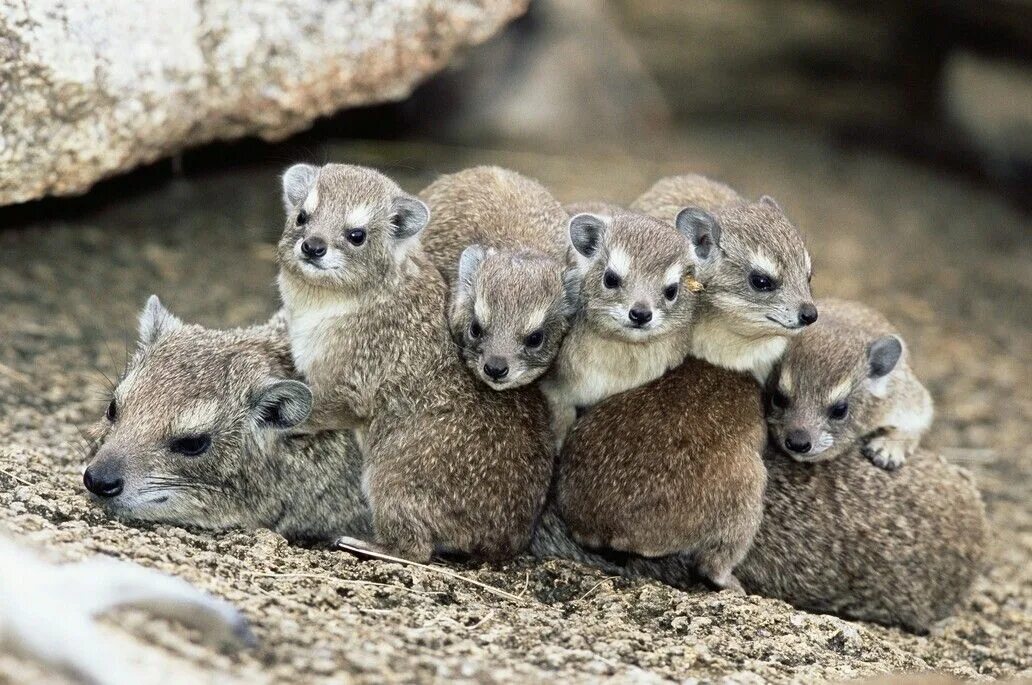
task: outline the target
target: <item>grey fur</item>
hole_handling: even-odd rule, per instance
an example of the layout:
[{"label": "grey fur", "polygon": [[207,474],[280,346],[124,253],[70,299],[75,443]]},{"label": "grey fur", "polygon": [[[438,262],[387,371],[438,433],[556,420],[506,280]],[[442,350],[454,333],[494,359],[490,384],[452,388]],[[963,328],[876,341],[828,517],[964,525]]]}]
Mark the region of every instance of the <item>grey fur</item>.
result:
[{"label": "grey fur", "polygon": [[[550,481],[553,458],[545,401],[536,388],[527,385],[504,393],[493,392],[466,372],[449,333],[445,310],[449,292],[440,274],[422,252],[417,236],[398,240],[391,227],[397,199],[405,195],[393,181],[373,170],[345,165],[324,165],[307,199],[307,218],[300,227],[291,211],[279,246],[280,288],[287,312],[293,358],[316,396],[309,430],[352,428],[357,430],[364,457],[363,487],[373,513],[375,545],[411,559],[428,560],[434,552],[448,551],[495,559],[510,557],[526,547]],[[318,264],[310,264],[298,248],[309,236],[323,236],[333,247]],[[347,243],[356,216],[361,218],[366,238],[359,246]]]},{"label": "grey fur", "polygon": [[[748,202],[727,186],[698,175],[662,178],[632,204],[631,208],[672,223],[685,207],[693,207],[693,214],[703,211],[711,215],[720,229],[717,249],[712,257],[702,262],[695,277],[706,287],[700,295],[693,332],[692,354],[720,366],[750,372],[762,382],[783,351],[788,339],[802,330],[801,309],[813,302],[809,282],[812,271],[810,258],[799,233],[772,199],[766,196],[758,202]],[[774,277],[778,287],[772,291],[759,291],[750,284],[750,274],[755,271]]]},{"label": "grey fur", "polygon": [[318,167],[308,164],[295,164],[286,170],[283,176],[283,202],[286,209],[290,211],[296,208],[306,198],[309,188],[314,184],[318,171]]},{"label": "grey fur", "polygon": [[[329,539],[344,534],[360,536],[369,534],[368,510],[356,486],[362,459],[349,432],[293,438],[284,428],[306,415],[311,398],[307,387],[292,378],[294,374],[282,315],[263,325],[224,331],[183,324],[163,328],[156,338],[145,334],[112,395],[117,407],[114,421],[103,418],[90,429],[94,440],[90,468],[116,469],[125,482],[123,493],[111,499],[92,498],[112,515],[131,520],[163,522],[211,529],[269,527],[291,539]],[[206,453],[188,458],[170,451],[168,444],[177,435],[210,433],[213,445]],[[144,333],[154,333],[156,322],[178,321],[152,295],[142,316]],[[261,417],[271,406],[282,420],[271,425]]]},{"label": "grey fur", "polygon": [[[877,312],[859,303],[828,298],[820,301],[821,319],[791,341],[779,367],[771,374],[768,419],[772,443],[800,461],[829,460],[858,446],[878,465],[884,468],[899,468],[917,447],[921,437],[932,421],[933,407],[930,395],[911,370],[902,340],[887,320]],[[789,431],[800,436],[805,435],[812,448],[803,454],[794,453],[785,446]],[[843,418],[833,418],[830,408],[840,401],[846,401],[847,413]],[[788,407],[776,406],[788,400]]]}]

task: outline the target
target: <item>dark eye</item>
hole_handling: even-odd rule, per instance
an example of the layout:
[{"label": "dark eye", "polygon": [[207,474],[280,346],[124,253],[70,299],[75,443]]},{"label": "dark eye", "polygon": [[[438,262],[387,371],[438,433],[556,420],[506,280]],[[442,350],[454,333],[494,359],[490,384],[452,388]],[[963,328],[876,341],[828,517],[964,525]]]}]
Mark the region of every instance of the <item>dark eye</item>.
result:
[{"label": "dark eye", "polygon": [[117,404],[115,399],[112,399],[109,404],[106,410],[105,415],[108,420],[112,422],[116,420],[118,411],[117,410]]},{"label": "dark eye", "polygon": [[297,225],[302,226],[306,224],[309,220],[309,216],[308,212],[303,209],[298,212],[296,220]]},{"label": "dark eye", "polygon": [[197,456],[207,451],[211,445],[211,435],[201,434],[181,437],[174,440],[170,443],[169,449],[174,452],[186,456]]},{"label": "dark eye", "polygon": [[482,328],[478,321],[475,320],[470,323],[469,329],[469,336],[473,339],[478,339],[482,336],[483,332]]},{"label": "dark eye", "polygon": [[366,231],[363,229],[352,229],[347,232],[347,239],[352,245],[359,246],[365,242],[366,238]]},{"label": "dark eye", "polygon": [[668,285],[665,289],[663,293],[666,300],[673,301],[677,296],[679,289],[679,285],[676,283]]},{"label": "dark eye", "polygon": [[831,406],[828,411],[828,414],[831,419],[838,420],[844,419],[848,413],[848,401],[841,401]]},{"label": "dark eye", "polygon": [[603,284],[608,289],[614,289],[620,287],[621,283],[621,278],[613,271],[607,268],[603,277]]},{"label": "dark eye", "polygon": [[527,335],[524,341],[526,347],[531,348],[538,348],[543,344],[544,338],[544,330],[538,329]]},{"label": "dark eye", "polygon": [[766,292],[775,290],[777,286],[776,282],[771,277],[759,272],[754,271],[750,274],[748,279],[751,287],[758,291]]},{"label": "dark eye", "polygon": [[791,403],[789,398],[779,390],[775,390],[771,396],[771,402],[774,407],[781,409],[787,409]]}]

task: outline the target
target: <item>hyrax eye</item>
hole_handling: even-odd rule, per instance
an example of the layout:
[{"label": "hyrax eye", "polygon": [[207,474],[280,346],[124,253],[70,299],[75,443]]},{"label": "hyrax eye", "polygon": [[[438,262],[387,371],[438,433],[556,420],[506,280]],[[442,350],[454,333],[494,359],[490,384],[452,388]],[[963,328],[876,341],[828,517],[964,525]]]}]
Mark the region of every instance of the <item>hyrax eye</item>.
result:
[{"label": "hyrax eye", "polygon": [[828,411],[829,417],[834,420],[842,420],[847,416],[849,407],[847,401],[841,401],[831,406]]},{"label": "hyrax eye", "polygon": [[197,456],[208,451],[211,445],[211,435],[199,434],[197,435],[189,435],[172,440],[168,446],[171,451],[184,456]]},{"label": "hyrax eye", "polygon": [[308,212],[302,208],[299,212],[296,218],[297,225],[302,226],[306,224],[310,218]]},{"label": "hyrax eye", "polygon": [[676,283],[666,286],[663,292],[665,299],[671,302],[675,300],[678,294],[679,290],[679,285]]},{"label": "hyrax eye", "polygon": [[112,399],[106,409],[105,415],[108,421],[114,422],[117,418],[118,410],[116,399]]},{"label": "hyrax eye", "polygon": [[771,396],[771,402],[774,407],[781,409],[786,409],[790,407],[791,402],[787,395],[786,395],[779,390],[775,390]]},{"label": "hyrax eye", "polygon": [[352,229],[347,232],[347,239],[353,246],[360,246],[366,241],[366,231],[363,229]]},{"label": "hyrax eye", "polygon": [[544,332],[542,329],[538,329],[527,335],[524,341],[525,346],[529,348],[538,348],[544,343]]},{"label": "hyrax eye", "polygon": [[470,338],[474,339],[478,339],[483,335],[483,330],[479,322],[474,320],[470,323],[469,330],[469,334]]},{"label": "hyrax eye", "polygon": [[603,285],[608,289],[614,289],[620,287],[622,281],[619,275],[610,269],[606,269],[603,276]]},{"label": "hyrax eye", "polygon": [[754,271],[749,274],[748,280],[751,287],[755,290],[762,292],[768,292],[777,289],[778,285],[774,279],[767,275],[757,271]]}]

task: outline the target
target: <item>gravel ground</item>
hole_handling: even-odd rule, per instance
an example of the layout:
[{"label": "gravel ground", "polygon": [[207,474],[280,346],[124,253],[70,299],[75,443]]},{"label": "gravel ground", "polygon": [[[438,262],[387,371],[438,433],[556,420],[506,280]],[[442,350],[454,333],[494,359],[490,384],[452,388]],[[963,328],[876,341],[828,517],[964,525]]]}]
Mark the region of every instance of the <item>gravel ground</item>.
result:
[{"label": "gravel ground", "polygon": [[[974,471],[985,494],[995,535],[991,568],[956,615],[925,636],[803,612],[767,598],[680,592],[653,582],[613,579],[572,563],[523,559],[501,568],[459,568],[461,574],[519,595],[516,602],[430,570],[356,559],[345,553],[294,548],[267,530],[210,535],[162,526],[128,526],[107,520],[83,495],[79,476],[83,458],[78,430],[103,412],[108,382],[122,367],[137,311],[151,291],[185,319],[221,327],[259,320],[275,308],[273,243],[282,227],[275,167],[209,174],[130,194],[99,207],[0,231],[0,523],[62,559],[107,553],[175,573],[238,604],[253,621],[263,647],[237,656],[211,652],[180,627],[126,612],[106,627],[156,680],[230,682],[538,681],[663,680],[799,681],[848,679],[885,672],[935,669],[976,679],[1032,675],[1032,466],[1029,427],[1032,416],[1032,247],[1029,219],[983,189],[890,159],[836,150],[811,138],[778,131],[707,130],[635,156],[571,157],[442,148],[418,144],[353,144],[320,148],[311,157],[380,165],[414,191],[436,174],[483,161],[507,165],[541,178],[565,201],[601,197],[627,202],[660,175],[693,169],[720,177],[750,195],[772,194],[805,232],[816,263],[816,293],[861,298],[886,312],[904,333],[939,411],[927,443]],[[0,653],[0,684],[49,679],[32,664]]]}]

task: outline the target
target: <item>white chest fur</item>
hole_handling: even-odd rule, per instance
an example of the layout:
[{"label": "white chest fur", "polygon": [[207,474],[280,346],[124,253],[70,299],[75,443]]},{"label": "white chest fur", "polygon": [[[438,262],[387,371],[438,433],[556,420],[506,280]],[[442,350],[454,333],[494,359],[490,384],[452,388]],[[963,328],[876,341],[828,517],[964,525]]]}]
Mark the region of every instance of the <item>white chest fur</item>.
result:
[{"label": "white chest fur", "polygon": [[714,365],[736,371],[750,372],[762,384],[783,354],[787,345],[787,337],[781,336],[746,337],[732,331],[718,321],[710,318],[697,321],[692,330],[692,354]]},{"label": "white chest fur", "polygon": [[308,375],[313,365],[334,344],[333,339],[336,331],[347,324],[347,318],[355,309],[350,301],[325,301],[314,305],[309,305],[297,310],[291,308],[288,304],[291,351],[297,370],[304,375]]}]

